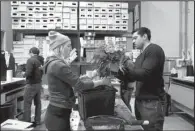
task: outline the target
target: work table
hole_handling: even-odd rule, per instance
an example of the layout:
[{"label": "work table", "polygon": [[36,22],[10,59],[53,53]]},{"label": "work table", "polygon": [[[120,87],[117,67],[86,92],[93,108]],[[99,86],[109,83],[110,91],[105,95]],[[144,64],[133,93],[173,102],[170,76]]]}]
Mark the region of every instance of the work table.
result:
[{"label": "work table", "polygon": [[174,106],[188,114],[193,117],[194,117],[194,77],[189,77],[179,78],[171,77],[170,87],[168,92],[171,97],[172,103]]}]

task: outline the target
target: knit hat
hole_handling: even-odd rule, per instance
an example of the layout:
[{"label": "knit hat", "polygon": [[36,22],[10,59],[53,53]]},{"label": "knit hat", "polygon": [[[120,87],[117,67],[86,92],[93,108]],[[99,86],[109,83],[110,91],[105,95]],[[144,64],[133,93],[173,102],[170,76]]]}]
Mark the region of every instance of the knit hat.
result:
[{"label": "knit hat", "polygon": [[52,50],[59,46],[63,44],[66,44],[69,40],[70,42],[70,38],[69,37],[62,34],[58,32],[54,31],[50,31],[48,34],[49,39],[50,41],[49,46],[50,44],[50,49]]},{"label": "knit hat", "polygon": [[29,51],[29,53],[33,53],[34,54],[39,55],[40,52],[38,48],[34,47],[32,47]]}]

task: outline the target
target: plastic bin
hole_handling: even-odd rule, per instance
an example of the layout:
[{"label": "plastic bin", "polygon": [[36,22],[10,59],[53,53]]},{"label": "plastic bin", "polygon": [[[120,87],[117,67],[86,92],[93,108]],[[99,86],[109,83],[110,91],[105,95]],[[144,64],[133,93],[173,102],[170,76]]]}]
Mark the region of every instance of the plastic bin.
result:
[{"label": "plastic bin", "polygon": [[0,123],[1,123],[7,120],[8,119],[13,119],[14,117],[14,108],[13,104],[9,103],[5,103],[4,105],[0,105]]},{"label": "plastic bin", "polygon": [[83,91],[78,92],[78,107],[80,116],[82,120],[86,120],[88,117],[100,115],[114,115],[115,96],[117,90],[115,88],[106,86],[101,86],[91,89],[81,90]]}]

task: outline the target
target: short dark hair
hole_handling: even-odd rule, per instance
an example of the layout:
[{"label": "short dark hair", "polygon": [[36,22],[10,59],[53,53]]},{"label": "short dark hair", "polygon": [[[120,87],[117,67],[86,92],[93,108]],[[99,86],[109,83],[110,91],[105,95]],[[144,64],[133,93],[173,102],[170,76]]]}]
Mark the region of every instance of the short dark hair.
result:
[{"label": "short dark hair", "polygon": [[29,51],[29,53],[33,53],[34,54],[39,55],[40,52],[38,48],[36,47],[32,47]]},{"label": "short dark hair", "polygon": [[145,33],[147,36],[149,41],[151,38],[151,33],[150,29],[149,29],[145,27],[141,27],[137,29],[136,28],[133,32],[132,30],[132,34],[136,32],[138,32],[139,35],[143,36]]}]

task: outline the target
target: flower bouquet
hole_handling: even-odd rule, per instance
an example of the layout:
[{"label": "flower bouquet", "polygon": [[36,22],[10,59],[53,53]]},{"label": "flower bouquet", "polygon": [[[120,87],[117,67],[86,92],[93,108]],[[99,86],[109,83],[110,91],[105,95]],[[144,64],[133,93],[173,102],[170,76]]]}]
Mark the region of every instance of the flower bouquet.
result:
[{"label": "flower bouquet", "polygon": [[125,55],[125,49],[120,47],[121,46],[111,44],[105,45],[107,44],[102,44],[104,45],[101,45],[95,50],[93,60],[92,62],[97,65],[97,70],[100,77],[109,77],[107,76],[119,78],[121,80],[125,79],[125,72],[123,72],[123,69],[128,68],[127,66],[134,67],[134,65],[132,61]]}]

